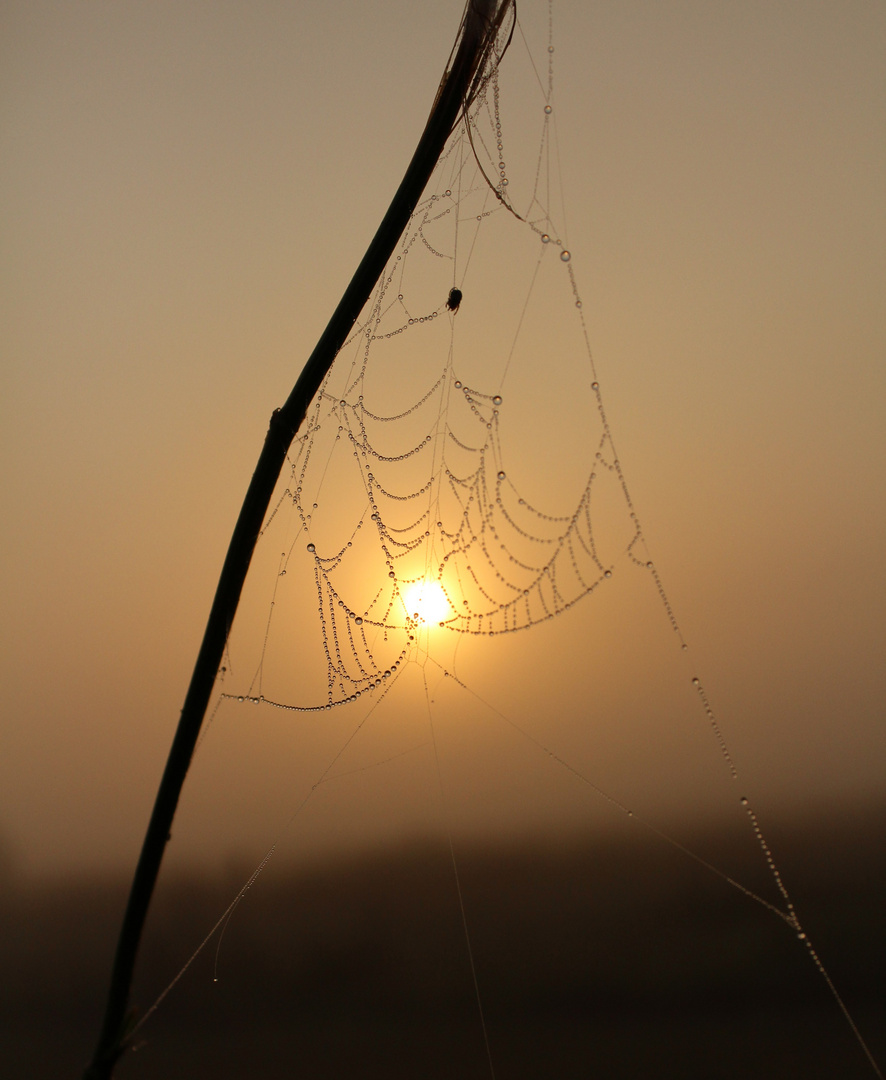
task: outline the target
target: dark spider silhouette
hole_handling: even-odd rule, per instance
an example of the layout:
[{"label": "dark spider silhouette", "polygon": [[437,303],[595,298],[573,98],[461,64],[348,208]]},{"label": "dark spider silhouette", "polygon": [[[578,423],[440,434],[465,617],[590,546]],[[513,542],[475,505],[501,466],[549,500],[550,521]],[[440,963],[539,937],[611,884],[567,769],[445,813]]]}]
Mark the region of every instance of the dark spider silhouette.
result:
[{"label": "dark spider silhouette", "polygon": [[455,313],[457,312],[463,296],[462,292],[457,288],[451,288],[446,304],[446,308]]}]

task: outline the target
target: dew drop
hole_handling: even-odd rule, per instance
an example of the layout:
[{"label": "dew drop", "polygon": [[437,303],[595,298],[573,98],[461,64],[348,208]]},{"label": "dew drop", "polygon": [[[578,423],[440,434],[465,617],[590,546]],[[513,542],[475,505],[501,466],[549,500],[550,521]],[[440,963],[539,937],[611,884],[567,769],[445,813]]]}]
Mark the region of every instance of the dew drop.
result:
[{"label": "dew drop", "polygon": [[492,400],[493,400],[493,404],[497,405],[501,405],[502,403],[502,397],[499,395],[495,395]]},{"label": "dew drop", "polygon": [[544,106],[544,111],[546,115],[550,115],[553,111],[551,106],[549,105]]},{"label": "dew drop", "polygon": [[604,572],[604,577],[608,579],[612,577],[612,572],[611,570],[607,570],[605,571]]},{"label": "dew drop", "polygon": [[599,384],[597,381],[593,381],[591,385],[592,389],[596,390],[595,391],[599,389]]},{"label": "dew drop", "polygon": [[392,570],[388,573],[389,578],[394,579],[396,575],[394,571]]},{"label": "dew drop", "polygon": [[307,551],[311,553],[314,553],[316,549],[314,543],[310,543],[308,544],[307,545]]},{"label": "dew drop", "polygon": [[545,244],[550,243],[550,235],[544,232],[541,236],[541,242]]},{"label": "dew drop", "polygon": [[571,258],[571,254],[568,250],[564,249],[560,254],[560,258],[564,263],[569,262]]},{"label": "dew drop", "polygon": [[362,626],[363,624],[363,618],[359,616],[356,616],[354,620],[354,621],[357,626]]},{"label": "dew drop", "polygon": [[503,471],[499,471],[497,474],[498,479],[501,480],[505,479],[506,475],[507,474]]}]

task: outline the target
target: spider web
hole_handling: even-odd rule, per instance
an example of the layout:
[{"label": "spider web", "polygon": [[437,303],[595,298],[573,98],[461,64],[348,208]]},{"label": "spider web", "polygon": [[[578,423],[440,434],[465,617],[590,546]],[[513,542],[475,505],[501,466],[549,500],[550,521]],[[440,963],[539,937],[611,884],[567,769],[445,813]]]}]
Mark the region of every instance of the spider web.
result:
[{"label": "spider web", "polygon": [[[453,134],[416,210],[349,340],[338,355],[290,452],[284,483],[261,539],[280,550],[269,623],[255,677],[246,692],[227,695],[294,709],[328,709],[374,691],[396,672],[430,628],[457,635],[511,634],[554,618],[605,586],[623,563],[651,568],[606,420],[572,260],[556,210],[552,46],[539,66],[526,51],[532,93],[514,92],[516,120],[505,108],[497,69]],[[321,701],[281,695],[277,672],[291,669],[291,626],[277,614],[305,602],[304,582],[312,584],[327,684]],[[539,483],[549,461],[557,473]],[[462,292],[460,304],[449,304],[452,289]]]}]

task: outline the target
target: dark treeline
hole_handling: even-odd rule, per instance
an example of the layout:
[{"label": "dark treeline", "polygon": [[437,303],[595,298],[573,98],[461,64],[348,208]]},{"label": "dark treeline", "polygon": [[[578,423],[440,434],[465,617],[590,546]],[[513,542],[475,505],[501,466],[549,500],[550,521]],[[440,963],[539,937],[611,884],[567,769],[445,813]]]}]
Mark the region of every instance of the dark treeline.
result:
[{"label": "dark treeline", "polygon": [[[673,849],[635,836],[624,841],[556,837],[547,842],[456,845],[461,888],[497,1080],[545,1077],[865,1078],[874,1074],[802,943],[782,921]],[[272,862],[233,916],[216,961],[215,938],[139,1034],[140,1047],[120,1062],[119,1077],[228,1077],[486,1078],[490,1077],[448,843],[431,840],[301,869]],[[0,1072],[11,1077],[76,1077],[92,1047],[126,884],[74,881],[36,888],[5,888],[0,937]],[[886,1053],[884,983],[886,884],[886,826],[879,815],[773,833],[770,838],[805,927],[876,1054]],[[160,888],[139,968],[136,999],[144,1010],[168,984],[242,885],[249,867],[212,878],[166,881]],[[695,850],[773,902],[778,895],[748,837],[696,837]]]}]

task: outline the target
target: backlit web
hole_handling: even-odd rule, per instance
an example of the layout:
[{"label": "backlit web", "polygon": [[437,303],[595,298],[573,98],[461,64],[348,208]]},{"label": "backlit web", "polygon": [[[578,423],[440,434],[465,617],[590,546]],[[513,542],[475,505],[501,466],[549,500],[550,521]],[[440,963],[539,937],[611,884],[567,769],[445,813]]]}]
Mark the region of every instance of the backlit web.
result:
[{"label": "backlit web", "polygon": [[[552,47],[535,59],[520,39],[508,56],[508,69],[521,89],[506,96],[496,69],[452,136],[412,218],[349,340],[340,352],[289,454],[288,475],[261,540],[280,551],[272,609],[257,677],[241,697],[301,709],[329,708],[375,690],[407,660],[421,634],[432,626],[449,634],[494,635],[521,630],[553,618],[605,585],[623,560],[646,567],[641,536],[612,442],[593,368],[578,287],[557,211]],[[279,608],[292,609],[307,580],[312,587],[327,684],[319,700],[284,698],[275,684],[274,670],[291,667]],[[556,476],[539,483],[540,467],[556,458]]]}]

